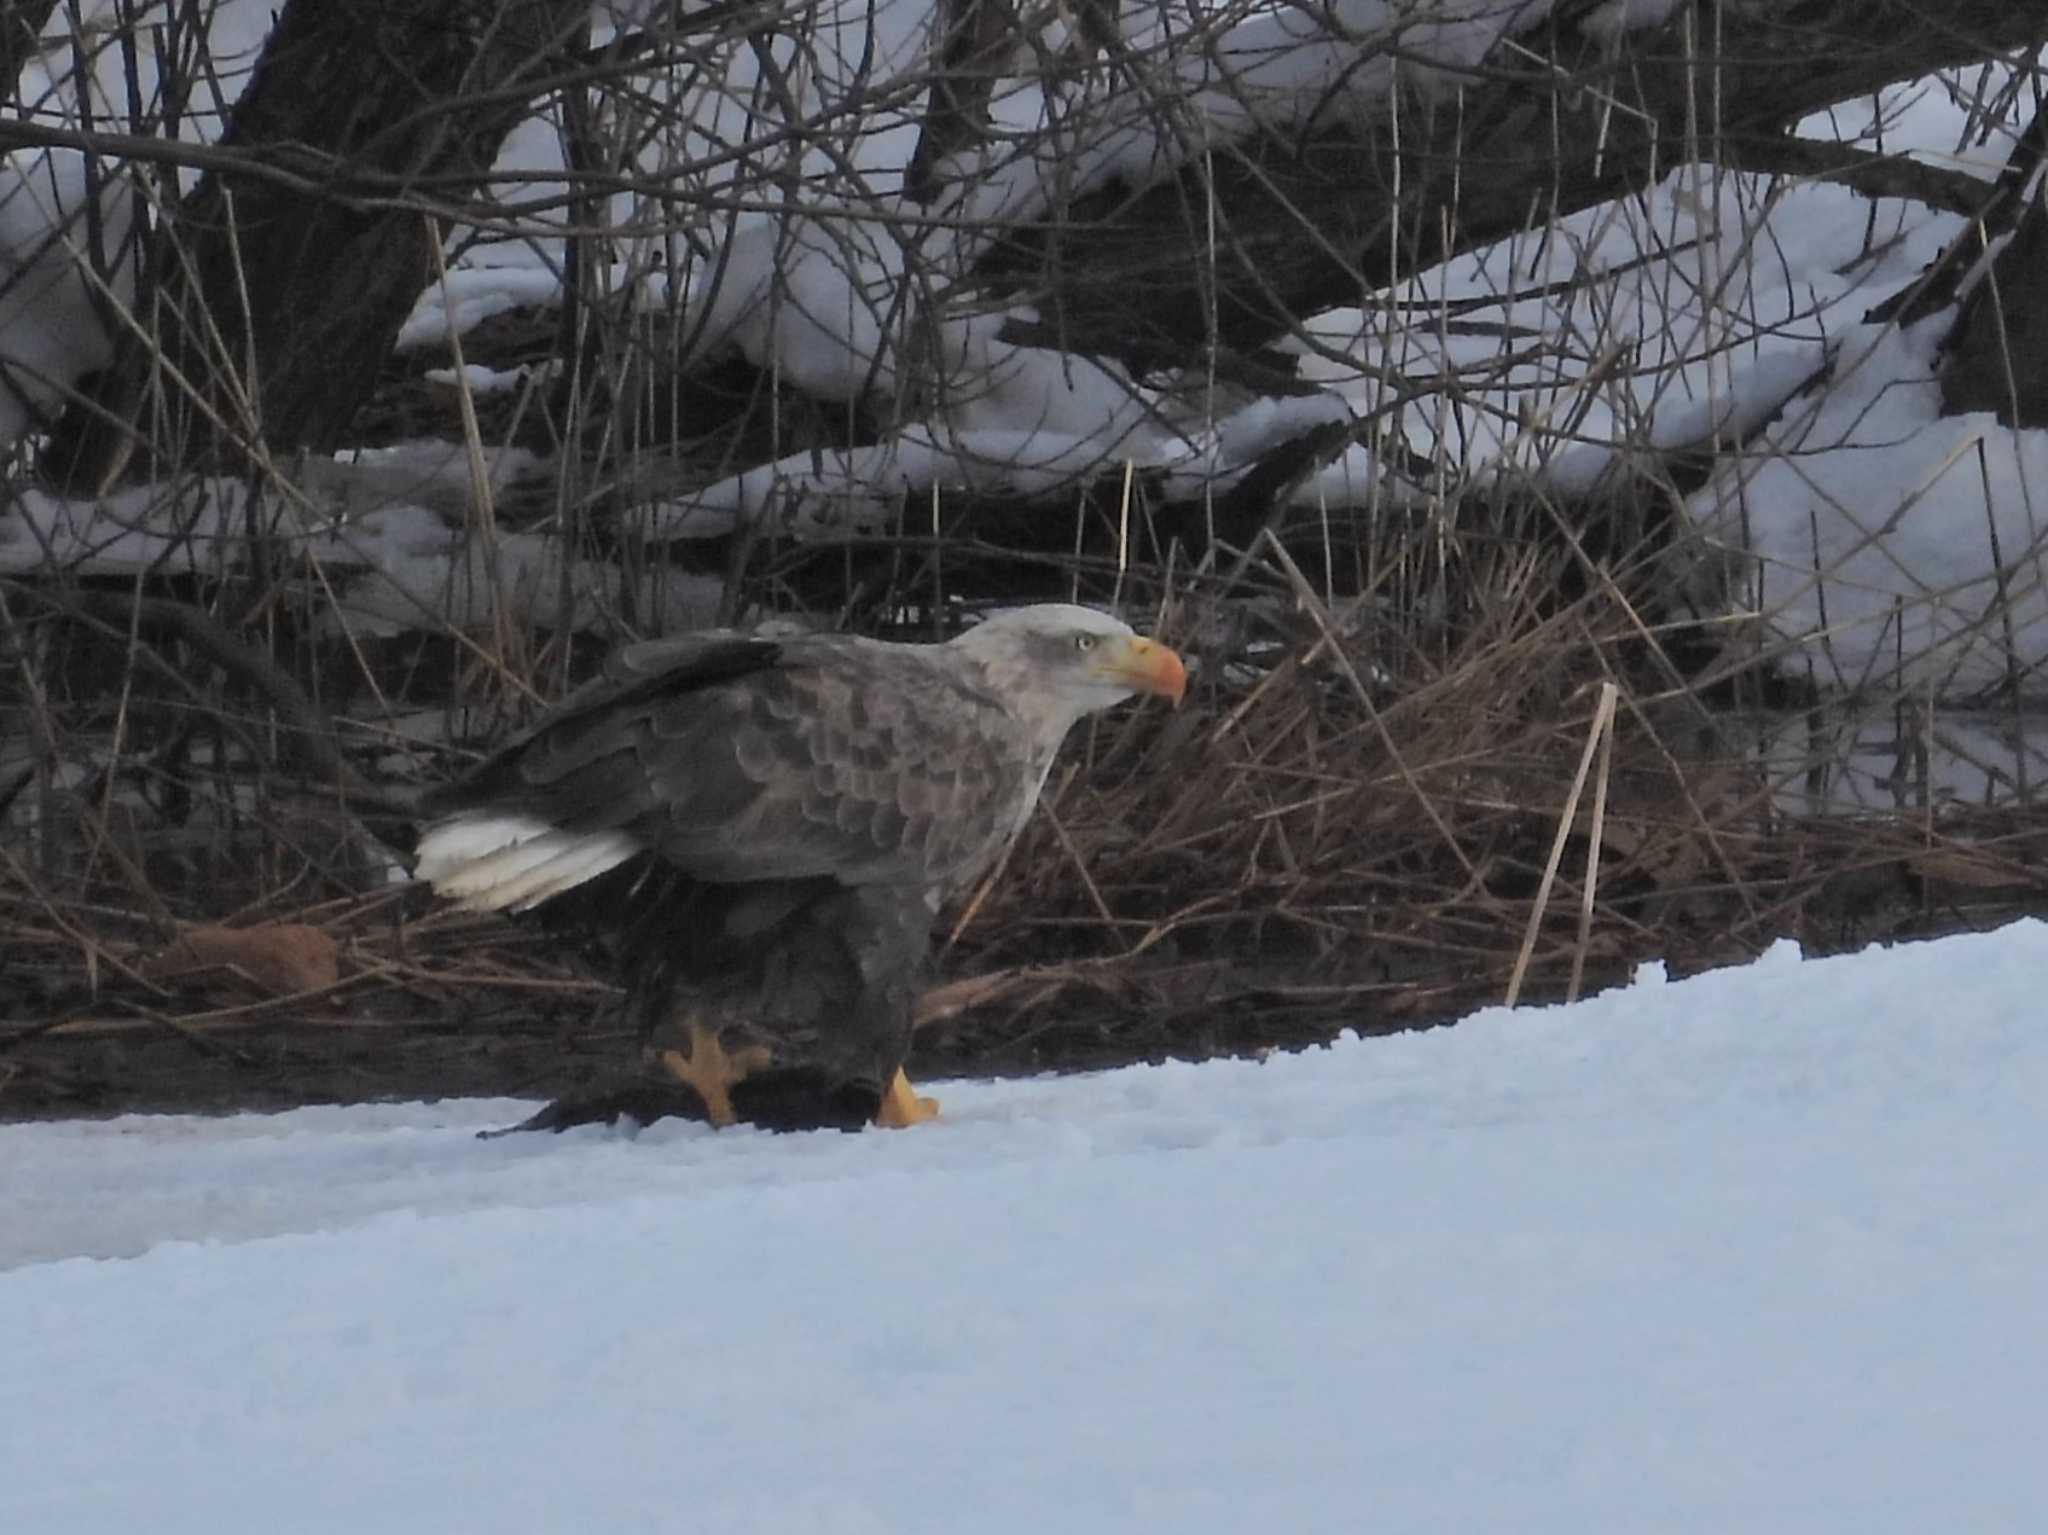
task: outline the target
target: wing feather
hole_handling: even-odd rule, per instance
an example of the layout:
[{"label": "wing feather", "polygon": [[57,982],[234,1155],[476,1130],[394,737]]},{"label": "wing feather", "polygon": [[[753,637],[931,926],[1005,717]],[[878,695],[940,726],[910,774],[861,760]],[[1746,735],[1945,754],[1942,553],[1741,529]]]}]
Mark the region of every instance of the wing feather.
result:
[{"label": "wing feather", "polygon": [[[435,796],[438,813],[488,810],[524,816],[582,835],[622,833],[698,879],[729,881],[835,876],[850,884],[958,885],[979,873],[999,852],[1037,781],[1028,740],[1019,722],[974,677],[962,657],[941,647],[895,647],[837,635],[772,642],[712,637],[628,647],[596,682],[472,774]],[[557,889],[557,880],[536,873],[527,889]],[[567,858],[546,873],[566,878],[576,863]]]}]

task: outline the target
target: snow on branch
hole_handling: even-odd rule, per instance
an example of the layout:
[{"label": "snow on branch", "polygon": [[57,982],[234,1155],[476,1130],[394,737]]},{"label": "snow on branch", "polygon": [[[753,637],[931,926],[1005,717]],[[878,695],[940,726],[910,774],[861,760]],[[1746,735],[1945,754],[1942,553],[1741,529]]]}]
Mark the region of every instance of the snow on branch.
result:
[{"label": "snow on branch", "polygon": [[[0,574],[62,574],[69,579],[195,577],[209,583],[249,576],[261,541],[265,570],[280,571],[316,617],[315,631],[387,634],[420,629],[478,629],[498,620],[563,629],[618,633],[622,613],[667,628],[701,627],[716,621],[723,584],[655,562],[630,574],[614,559],[580,557],[559,538],[535,532],[479,532],[465,457],[444,443],[367,455],[358,463],[311,460],[295,468],[293,489],[252,491],[248,477],[193,479],[171,487],[143,485],[94,500],[67,499],[36,488],[22,488],[0,513]],[[536,467],[531,454],[496,454],[487,468],[494,493]]]}]

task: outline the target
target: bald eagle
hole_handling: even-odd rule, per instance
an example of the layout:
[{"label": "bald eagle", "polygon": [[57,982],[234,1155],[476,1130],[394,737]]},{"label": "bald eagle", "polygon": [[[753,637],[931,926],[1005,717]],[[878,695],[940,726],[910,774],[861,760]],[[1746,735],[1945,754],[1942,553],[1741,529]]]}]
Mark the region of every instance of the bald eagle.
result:
[{"label": "bald eagle", "polygon": [[[834,634],[772,639],[717,633],[643,642],[615,652],[602,675],[498,753],[428,797],[415,874],[469,910],[550,912],[610,938],[643,1041],[628,1110],[643,1118],[651,1083],[664,1110],[780,1128],[917,1124],[938,1108],[912,1092],[902,1070],[935,914],[989,872],[1031,817],[1056,752],[1077,720],[1142,692],[1180,700],[1186,677],[1180,657],[1113,618],[1081,606],[1049,604],[1002,611],[942,645],[904,645]],[[527,1123],[555,1128],[620,1111],[555,1106]]]}]

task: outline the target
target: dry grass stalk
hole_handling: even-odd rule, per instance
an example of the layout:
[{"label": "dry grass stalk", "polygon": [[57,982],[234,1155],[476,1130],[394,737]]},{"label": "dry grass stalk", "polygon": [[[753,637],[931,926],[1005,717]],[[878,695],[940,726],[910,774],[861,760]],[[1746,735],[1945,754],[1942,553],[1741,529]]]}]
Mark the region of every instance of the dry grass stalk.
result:
[{"label": "dry grass stalk", "polygon": [[[1519,951],[1508,984],[1504,1004],[1511,1008],[1517,1003],[1569,833],[1576,820],[1579,801],[1597,752],[1607,743],[1614,717],[1618,690],[1612,682],[1601,684],[1600,698],[1570,790],[1562,810]],[[1604,792],[1607,778],[1603,772],[1601,783],[1601,805],[1594,818],[1587,859],[1588,876],[1580,930],[1580,945],[1575,954],[1570,994],[1576,997],[1582,976],[1583,953],[1589,931],[1599,839],[1604,820]]]},{"label": "dry grass stalk", "polygon": [[[1933,820],[1795,821],[1771,813],[1754,778],[1696,766],[1682,796],[1628,709],[1602,708],[1597,738],[1535,675],[1571,662],[1571,652],[1523,640],[1407,699],[1387,699],[1376,729],[1338,669],[1298,663],[1325,635],[1312,622],[1270,676],[1205,680],[1204,712],[1261,697],[1220,740],[1194,719],[1141,715],[1097,737],[1095,759],[1061,797],[1061,828],[1034,827],[952,957],[923,1013],[934,1047],[1004,1060],[1046,1049],[1088,1017],[1141,1053],[1230,1047],[1292,1037],[1290,1018],[1316,1028],[1410,1026],[1483,1003],[1521,966],[1523,997],[1616,979],[1634,959],[1663,956],[1681,970],[1745,954],[1787,931],[1824,943],[1854,933],[1842,916],[1889,900],[1899,920],[2025,909],[2048,892],[2048,814],[1953,810]],[[73,1040],[175,1036],[190,1046],[221,1031],[293,1039],[356,1032],[398,1071],[408,1050],[473,1033],[465,1018],[490,1020],[479,1040],[533,1031],[595,1041],[618,1028],[604,1005],[612,994],[566,943],[542,944],[506,923],[434,912],[385,892],[273,910],[333,936],[346,957],[338,991],[236,1006],[123,978],[154,945],[149,909],[103,898],[14,862],[0,888],[0,940],[20,995],[50,997],[47,1013],[0,1012],[0,1054]],[[1570,801],[1589,778],[1595,787],[1587,826],[1572,805],[1564,824],[1585,838],[1587,874],[1567,942],[1528,945],[1528,917],[1559,832],[1528,807]],[[79,943],[102,955],[101,985],[87,992]],[[164,903],[193,912],[207,903],[196,891],[159,891]],[[1357,667],[1371,651],[1369,626],[1344,636]],[[1378,728],[1397,739],[1407,772],[1395,767]],[[1587,738],[1604,743],[1593,767],[1580,773]],[[1488,697],[1471,685],[1482,672],[1499,680]],[[1431,816],[1410,797],[1410,783],[1431,798]]]},{"label": "dry grass stalk", "polygon": [[1597,899],[1601,850],[1606,821],[1606,807],[1612,767],[1613,728],[1617,690],[1612,682],[1603,684],[1600,720],[1594,726],[1600,738],[1600,756],[1595,778],[1595,795],[1590,820],[1577,945],[1574,950],[1571,975],[1566,995],[1566,1001],[1577,1001],[1582,987],[1585,961]]}]

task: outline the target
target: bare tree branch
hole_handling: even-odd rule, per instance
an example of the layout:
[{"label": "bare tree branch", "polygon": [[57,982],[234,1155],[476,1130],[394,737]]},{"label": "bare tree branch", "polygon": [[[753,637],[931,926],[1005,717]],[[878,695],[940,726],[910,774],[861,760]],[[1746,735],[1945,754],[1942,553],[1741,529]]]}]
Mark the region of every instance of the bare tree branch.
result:
[{"label": "bare tree branch", "polygon": [[1903,154],[1885,154],[1846,145],[1789,137],[1778,140],[1728,141],[1726,163],[1730,168],[1842,185],[1870,198],[1885,197],[1909,200],[1940,211],[1974,217],[1981,212],[1992,190],[1985,179],[1968,172],[1932,165]]},{"label": "bare tree branch", "polygon": [[[1158,187],[1093,191],[1035,228],[1019,230],[984,261],[978,276],[992,290],[1036,297],[1075,349],[1115,354],[1209,331],[1223,344],[1253,348],[1293,328],[1299,317],[1351,302],[1450,257],[1634,190],[1692,158],[1737,165],[1783,153],[1791,127],[1812,111],[1910,77],[2048,41],[2048,0],[1697,0],[1661,28],[1605,43],[1560,22],[1516,38],[1456,93],[1406,97],[1396,120],[1346,125],[1298,142],[1272,135],[1239,144]],[[1954,184],[1941,182],[1944,205],[1954,202]]]}]

